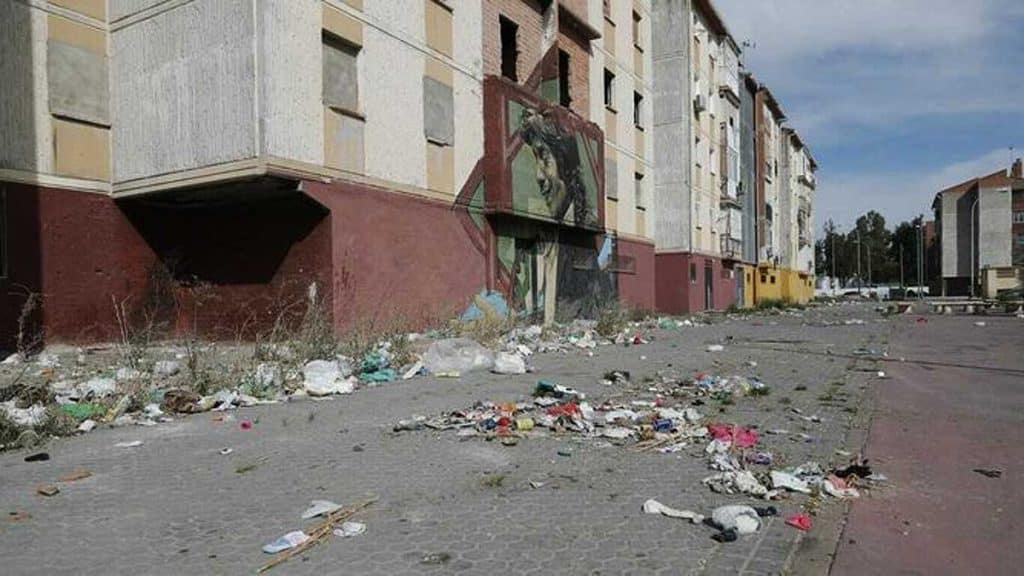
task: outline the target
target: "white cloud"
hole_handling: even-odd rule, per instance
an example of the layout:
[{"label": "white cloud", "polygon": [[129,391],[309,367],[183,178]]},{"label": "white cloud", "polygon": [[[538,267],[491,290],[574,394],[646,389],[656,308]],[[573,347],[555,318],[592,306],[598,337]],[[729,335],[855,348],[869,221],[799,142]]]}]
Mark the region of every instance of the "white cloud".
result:
[{"label": "white cloud", "polygon": [[745,54],[747,66],[779,96],[791,122],[814,148],[850,142],[856,129],[878,130],[909,119],[982,113],[1024,113],[1024,99],[1008,96],[1024,92],[1024,74],[1014,73],[1024,56],[1018,39],[1014,45],[1012,35],[1019,33],[1024,4],[1018,0],[769,0],[719,0],[717,4],[737,41],[749,40],[757,44]]},{"label": "white cloud", "polygon": [[870,210],[880,211],[890,226],[923,213],[927,219],[931,219],[930,207],[935,194],[941,190],[973,178],[983,176],[1009,167],[1010,153],[1006,148],[992,150],[976,157],[950,164],[938,170],[915,170],[862,173],[843,173],[819,180],[816,201],[817,225],[819,229],[828,218],[832,218],[846,229],[850,228],[856,217]]}]

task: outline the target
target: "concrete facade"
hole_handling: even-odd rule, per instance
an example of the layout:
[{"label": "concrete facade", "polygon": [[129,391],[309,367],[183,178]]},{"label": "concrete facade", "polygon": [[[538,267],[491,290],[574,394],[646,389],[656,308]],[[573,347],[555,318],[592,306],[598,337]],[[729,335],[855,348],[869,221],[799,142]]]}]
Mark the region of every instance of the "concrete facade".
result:
[{"label": "concrete facade", "polygon": [[1024,177],[1019,168],[1019,159],[1013,167],[960,183],[937,193],[932,205],[934,211],[941,266],[941,290],[943,295],[969,295],[995,297],[1002,291],[1020,288],[1024,263],[1018,258],[1015,243],[1024,244],[1020,240],[1020,223],[1015,224],[1015,214],[1021,210],[1020,194],[1024,194]]},{"label": "concrete facade", "polygon": [[[42,293],[41,329],[49,338],[71,340],[111,337],[114,320],[109,298],[141,303],[152,273],[160,272],[178,285],[177,300],[187,299],[186,282],[209,282],[216,295],[264,312],[274,299],[298,299],[316,281],[339,329],[359,321],[359,314],[402,315],[414,323],[455,313],[482,289],[516,290],[501,257],[513,243],[544,256],[537,269],[549,290],[534,293],[544,320],[591,313],[616,301],[627,307],[654,309],[653,92],[650,2],[612,1],[607,16],[597,2],[417,0],[398,3],[379,0],[119,0],[73,3],[2,1],[0,5],[0,40],[3,44],[0,127],[11,145],[0,148],[0,187],[10,214],[53,214],[51,197],[75,206],[81,190],[96,193],[82,199],[97,216],[88,220],[60,219],[35,232],[4,227],[3,321],[0,332],[7,339],[26,295],[7,295],[16,283]],[[527,167],[550,143],[535,141],[508,166],[500,167],[485,153],[487,126],[497,123],[497,109],[485,110],[485,83],[502,74],[502,19],[516,24],[517,80],[496,91],[505,107],[517,102],[551,110],[560,127],[579,137],[558,145],[581,146],[578,157],[593,160],[572,184],[575,201],[543,221],[483,206],[504,187],[492,178],[516,178],[511,196],[552,185],[552,175]],[[229,217],[234,231],[278,226],[245,211],[248,203],[288,206],[289,234],[261,239],[247,232],[225,242],[247,258],[243,267],[213,262],[227,253],[204,247],[187,223]],[[71,249],[70,238],[105,238],[83,228],[119,226],[117,250],[91,245],[76,262],[51,256]],[[69,274],[68,265],[103,271],[111,281],[87,290],[82,282],[55,283],[47,279]],[[616,73],[615,101],[606,109],[602,87],[605,68]],[[568,103],[560,105],[560,65],[566,60]],[[605,200],[606,176],[614,176],[615,198]],[[385,311],[381,299],[404,303]],[[171,329],[188,329],[176,319],[168,319]],[[226,311],[220,322],[242,321]],[[520,132],[520,141],[546,132]],[[243,238],[260,250],[243,249]]]},{"label": "concrete facade", "polygon": [[[744,132],[741,95],[740,50],[714,7],[707,1],[686,2],[655,2],[654,52],[655,82],[656,197],[658,220],[656,229],[657,275],[667,279],[657,281],[659,308],[670,313],[743,305],[753,300],[747,292],[748,274],[743,269],[745,226],[743,212],[742,136]],[[701,290],[709,293],[694,298],[690,271],[674,269],[699,260]],[[711,261],[715,274],[704,274],[704,260]]]},{"label": "concrete facade", "polygon": [[[298,299],[315,280],[338,328],[353,324],[380,294],[414,304],[419,321],[453,312],[482,290],[503,290],[518,310],[549,320],[591,315],[609,304],[677,312],[753,304],[758,300],[756,264],[776,266],[783,225],[765,226],[767,206],[791,227],[810,214],[813,195],[800,186],[797,156],[785,165],[781,110],[768,90],[742,74],[739,47],[708,0],[482,0],[239,0],[36,2],[0,1],[1,128],[7,145],[0,148],[0,186],[12,213],[54,215],[53,198],[88,207],[91,219],[62,218],[33,232],[3,227],[5,260],[0,292],[18,283],[43,293],[42,327],[52,338],[75,339],[113,333],[109,297],[140,304],[154,274],[174,281],[177,301],[189,301],[189,283],[209,283],[214,293],[265,310],[274,299]],[[45,254],[50,265],[91,267],[111,277],[92,291],[70,271],[37,270]],[[218,238],[247,258],[243,265],[217,264],[230,253],[205,246],[188,222],[202,222],[208,238]],[[77,263],[51,254],[74,250],[71,240],[116,237],[122,247],[90,246]],[[814,236],[796,233],[788,270],[813,268],[804,251]],[[274,205],[282,206],[283,233],[262,238],[249,231],[271,226]],[[211,222],[232,217],[234,236],[226,236]],[[17,310],[27,298],[5,294],[4,309]],[[421,278],[425,270],[449,274],[450,284]],[[783,194],[781,170],[796,176],[790,195]],[[246,306],[221,318],[237,321]],[[8,314],[0,334],[12,333]],[[187,329],[179,317],[170,326]]]}]

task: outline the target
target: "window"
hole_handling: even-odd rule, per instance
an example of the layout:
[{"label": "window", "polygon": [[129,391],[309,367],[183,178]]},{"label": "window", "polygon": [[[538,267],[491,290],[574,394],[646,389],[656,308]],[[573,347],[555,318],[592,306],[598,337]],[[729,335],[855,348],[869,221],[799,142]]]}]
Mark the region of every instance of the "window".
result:
[{"label": "window", "polygon": [[1024,224],[1024,211],[1016,211],[1018,212],[1014,212],[1014,216],[1013,221],[1016,224]]},{"label": "window", "polygon": [[638,12],[634,11],[632,15],[632,24],[633,40],[634,46],[642,51],[641,24],[642,19],[640,14]]},{"label": "window", "polygon": [[325,32],[322,37],[323,49],[323,101],[326,106],[352,113],[358,113],[359,109],[358,70],[357,61],[360,48],[338,37]]},{"label": "window", "polygon": [[634,97],[633,101],[634,105],[634,123],[636,127],[641,129],[643,128],[642,113],[642,106],[644,98],[639,92],[634,92]]},{"label": "window", "polygon": [[690,280],[691,284],[697,284],[698,275],[697,270],[697,263],[691,262],[689,266],[689,270]]},{"label": "window", "polygon": [[603,0],[603,16],[611,21],[611,0]]},{"label": "window", "polygon": [[614,110],[614,88],[615,74],[605,68],[604,75],[604,103],[607,108]]},{"label": "window", "polygon": [[643,191],[643,181],[644,175],[640,173],[634,173],[635,191],[635,206],[639,209],[645,209],[645,205]]},{"label": "window", "polygon": [[7,240],[8,221],[7,220],[7,202],[6,189],[0,188],[0,278],[6,278],[8,273]]},{"label": "window", "polygon": [[560,104],[564,107],[569,107],[571,103],[570,80],[570,57],[568,53],[559,49],[559,94]]},{"label": "window", "polygon": [[776,284],[776,277],[775,275],[771,275],[770,278],[770,283],[772,284]]},{"label": "window", "polygon": [[512,21],[502,16],[499,17],[500,29],[501,53],[501,72],[502,76],[514,82],[518,82],[517,72],[518,54],[517,42],[518,26]]}]

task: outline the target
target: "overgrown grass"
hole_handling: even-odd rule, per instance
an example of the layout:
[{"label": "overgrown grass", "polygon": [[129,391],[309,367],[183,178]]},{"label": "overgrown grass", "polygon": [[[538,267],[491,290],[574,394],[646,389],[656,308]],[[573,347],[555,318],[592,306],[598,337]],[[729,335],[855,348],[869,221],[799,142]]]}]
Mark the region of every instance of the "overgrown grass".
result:
[{"label": "overgrown grass", "polygon": [[602,308],[598,311],[595,331],[602,336],[608,338],[612,337],[622,332],[626,328],[631,313],[616,304],[613,304]]},{"label": "overgrown grass", "polygon": [[502,487],[506,477],[504,474],[488,474],[483,477],[480,482],[483,487],[494,489]]}]

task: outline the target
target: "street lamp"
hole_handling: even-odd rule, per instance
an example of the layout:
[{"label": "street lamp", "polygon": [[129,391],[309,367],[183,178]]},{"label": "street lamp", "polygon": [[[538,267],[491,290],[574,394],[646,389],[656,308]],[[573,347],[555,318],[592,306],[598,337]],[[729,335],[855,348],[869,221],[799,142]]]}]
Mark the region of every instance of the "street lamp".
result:
[{"label": "street lamp", "polygon": [[923,273],[925,267],[924,263],[925,243],[925,217],[924,213],[914,226],[915,229],[918,229],[918,253],[918,278],[918,299],[925,298],[924,294]]},{"label": "street lamp", "polygon": [[973,300],[975,293],[975,215],[979,197],[979,193],[976,193],[970,209],[970,235],[971,241],[970,245],[971,251],[971,263],[970,286],[970,296]]},{"label": "street lamp", "polygon": [[841,227],[838,226],[834,226],[831,235],[831,258],[832,276],[831,280],[832,292],[832,296],[836,296],[836,284],[837,280],[836,273],[836,262],[835,239]]}]

